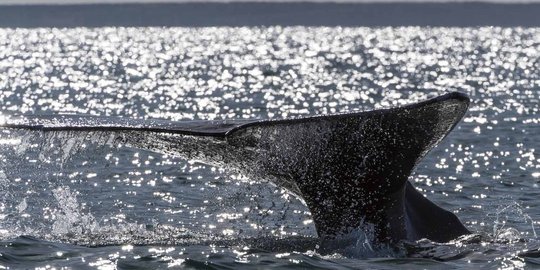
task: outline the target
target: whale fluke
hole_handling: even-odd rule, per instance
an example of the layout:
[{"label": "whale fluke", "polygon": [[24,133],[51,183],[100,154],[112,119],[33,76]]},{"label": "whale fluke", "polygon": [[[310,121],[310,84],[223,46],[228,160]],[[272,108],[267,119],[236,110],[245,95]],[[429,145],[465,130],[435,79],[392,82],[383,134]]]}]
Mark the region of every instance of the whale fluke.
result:
[{"label": "whale fluke", "polygon": [[333,237],[364,224],[373,225],[376,239],[383,242],[392,242],[425,238],[444,243],[469,232],[455,215],[435,205],[418,192],[407,179],[422,157],[448,134],[466,113],[469,103],[468,97],[459,93],[450,93],[426,101],[401,107],[369,111],[278,120],[179,121],[153,120],[138,120],[118,118],[72,115],[12,117],[0,124],[2,128],[28,129],[56,133],[61,132],[76,135],[82,132],[103,132],[112,134],[131,146],[175,155],[233,169],[255,179],[266,180],[283,187],[302,198],[310,209],[319,237]]}]

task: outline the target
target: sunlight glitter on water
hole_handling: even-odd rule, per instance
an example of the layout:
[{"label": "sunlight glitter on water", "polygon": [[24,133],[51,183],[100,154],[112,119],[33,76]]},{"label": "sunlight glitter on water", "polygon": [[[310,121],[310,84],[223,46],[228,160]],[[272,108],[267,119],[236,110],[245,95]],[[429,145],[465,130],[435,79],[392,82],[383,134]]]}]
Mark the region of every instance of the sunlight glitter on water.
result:
[{"label": "sunlight glitter on water", "polygon": [[[540,219],[538,183],[540,163],[536,150],[540,147],[538,140],[540,100],[540,30],[520,28],[338,28],[271,27],[267,28],[152,28],[0,29],[0,109],[2,115],[23,114],[72,113],[142,118],[189,119],[276,118],[397,106],[422,100],[456,89],[472,97],[471,110],[454,132],[419,165],[411,180],[425,196],[457,214],[473,231],[493,235],[497,241],[513,242],[507,246],[489,243],[477,254],[458,256],[459,251],[436,247],[431,255],[455,254],[457,263],[477,261],[501,267],[522,267],[523,260],[514,259],[518,250],[536,246],[535,227]],[[233,238],[265,236],[284,237],[315,235],[311,217],[302,202],[278,188],[196,163],[135,149],[109,146],[99,147],[90,141],[72,152],[59,150],[60,141],[48,146],[35,137],[1,133],[0,138],[0,189],[5,195],[0,202],[1,228],[7,228],[4,239],[27,235],[57,241],[95,245],[172,243],[198,243],[218,235]],[[90,261],[95,268],[114,266],[123,259],[97,253]],[[256,262],[266,255],[258,252],[261,258],[227,255],[214,260]],[[292,263],[311,261],[312,257],[293,253],[282,260]],[[157,258],[173,265],[194,263],[186,257]],[[514,243],[515,233],[514,228],[528,243]],[[53,153],[48,158],[38,153],[44,149]],[[338,265],[347,265],[347,256],[341,256]],[[370,262],[353,260],[352,264],[366,263],[371,266]],[[349,250],[350,257],[363,256]],[[200,248],[188,244],[188,251]],[[207,253],[199,260],[208,262]],[[317,266],[326,265],[321,261],[314,261]],[[138,252],[135,246],[128,253]],[[487,254],[491,247],[495,255]]]}]

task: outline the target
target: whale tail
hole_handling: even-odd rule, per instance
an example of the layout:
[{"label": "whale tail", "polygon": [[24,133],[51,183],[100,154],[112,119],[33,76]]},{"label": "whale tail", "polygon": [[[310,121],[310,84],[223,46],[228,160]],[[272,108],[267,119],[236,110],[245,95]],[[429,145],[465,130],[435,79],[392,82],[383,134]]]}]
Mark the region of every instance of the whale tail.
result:
[{"label": "whale tail", "polygon": [[413,240],[427,238],[437,241],[447,241],[469,232],[453,214],[436,206],[417,192],[407,180],[411,172],[424,155],[447,135],[463,117],[469,105],[469,99],[463,94],[452,93],[433,99],[403,107],[348,114],[246,124],[227,134],[228,142],[239,147],[257,149],[257,173],[294,191],[302,197],[311,211],[319,236],[333,236],[359,226],[362,222],[374,225],[376,238],[385,242],[403,239]]},{"label": "whale tail", "polygon": [[135,120],[103,117],[81,116],[29,116],[7,119],[0,127],[59,132],[104,132],[114,133],[130,145],[157,151],[175,154],[188,158],[233,168],[251,177],[268,180],[291,191],[301,197],[310,209],[319,236],[331,237],[357,227],[363,222],[374,225],[377,240],[391,242],[404,239],[413,240],[424,238],[444,242],[469,232],[453,214],[435,205],[418,192],[407,180],[411,172],[425,154],[445,137],[463,117],[469,105],[469,99],[461,93],[450,93],[439,97],[407,106],[372,111],[279,120],[204,121]]}]

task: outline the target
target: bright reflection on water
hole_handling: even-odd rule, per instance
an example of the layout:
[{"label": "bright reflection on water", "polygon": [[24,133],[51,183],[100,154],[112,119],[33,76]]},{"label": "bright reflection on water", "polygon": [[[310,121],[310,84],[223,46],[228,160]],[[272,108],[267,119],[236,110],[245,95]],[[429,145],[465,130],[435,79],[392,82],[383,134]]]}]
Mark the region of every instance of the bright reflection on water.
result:
[{"label": "bright reflection on water", "polygon": [[[95,143],[91,137],[72,154],[69,141],[43,141],[38,134],[0,130],[0,236],[2,240],[0,265],[12,267],[89,267],[97,269],[191,267],[304,267],[327,268],[346,267],[389,268],[401,265],[412,267],[462,267],[518,268],[540,264],[537,233],[540,222],[540,158],[535,150],[540,148],[540,30],[517,28],[338,28],[272,27],[268,28],[193,28],[0,29],[0,111],[3,115],[24,114],[72,113],[144,118],[186,119],[277,118],[396,106],[421,100],[450,91],[460,91],[472,96],[472,105],[464,120],[445,141],[420,164],[411,180],[427,197],[458,215],[472,231],[484,236],[438,245],[425,241],[406,244],[402,250],[373,250],[362,231],[349,237],[345,246],[334,243],[334,252],[321,252],[316,248],[315,233],[307,208],[296,198],[276,187],[194,162],[140,150]],[[406,253],[417,258],[403,258]]]}]

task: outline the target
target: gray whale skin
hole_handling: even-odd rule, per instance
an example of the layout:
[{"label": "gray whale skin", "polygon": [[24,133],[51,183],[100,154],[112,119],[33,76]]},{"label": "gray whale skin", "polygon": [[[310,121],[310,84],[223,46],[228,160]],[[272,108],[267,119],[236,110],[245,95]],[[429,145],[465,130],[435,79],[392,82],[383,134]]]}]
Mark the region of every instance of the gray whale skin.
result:
[{"label": "gray whale skin", "polygon": [[176,155],[214,165],[227,167],[258,180],[267,180],[299,196],[310,209],[318,235],[324,238],[331,238],[368,224],[373,228],[375,239],[384,243],[426,238],[438,242],[447,242],[469,232],[454,214],[439,207],[420,194],[407,179],[422,157],[451,131],[466,113],[469,103],[468,97],[462,93],[452,92],[426,101],[395,108],[291,119],[275,120],[168,121],[164,120],[137,120],[133,119],[76,115],[22,116],[8,118],[0,124],[0,128],[35,130],[39,132],[80,136],[84,133],[108,134],[130,146]]}]

